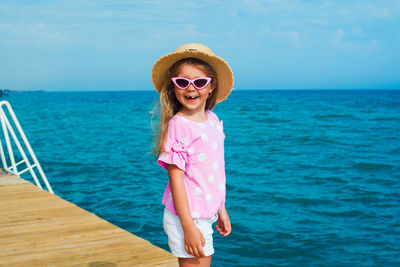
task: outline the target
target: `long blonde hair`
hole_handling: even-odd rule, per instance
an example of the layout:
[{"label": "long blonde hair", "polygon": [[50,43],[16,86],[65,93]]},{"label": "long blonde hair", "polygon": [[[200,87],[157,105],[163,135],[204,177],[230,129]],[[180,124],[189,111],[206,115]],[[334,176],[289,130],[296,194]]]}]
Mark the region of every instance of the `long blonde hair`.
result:
[{"label": "long blonde hair", "polygon": [[163,152],[168,130],[168,125],[170,120],[180,109],[182,105],[177,99],[175,95],[174,88],[171,78],[177,75],[179,68],[183,65],[193,65],[195,66],[212,78],[211,85],[214,89],[212,93],[206,101],[205,109],[209,109],[212,110],[216,104],[216,97],[218,90],[218,85],[216,73],[209,64],[199,59],[193,58],[186,58],[176,62],[169,70],[166,76],[166,78],[160,91],[160,97],[156,106],[153,112],[153,120],[156,113],[158,116],[158,126],[154,133],[153,148],[154,155],[157,157]]}]

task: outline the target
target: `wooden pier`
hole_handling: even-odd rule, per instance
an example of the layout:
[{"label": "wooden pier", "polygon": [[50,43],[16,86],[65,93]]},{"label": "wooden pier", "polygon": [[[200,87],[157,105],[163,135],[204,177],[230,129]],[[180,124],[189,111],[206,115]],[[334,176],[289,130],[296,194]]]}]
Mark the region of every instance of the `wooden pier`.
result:
[{"label": "wooden pier", "polygon": [[0,174],[0,266],[77,266],[100,267],[129,266],[178,266],[176,258],[166,251],[151,244],[147,241],[132,234],[65,200],[37,187],[28,181],[6,174]]}]

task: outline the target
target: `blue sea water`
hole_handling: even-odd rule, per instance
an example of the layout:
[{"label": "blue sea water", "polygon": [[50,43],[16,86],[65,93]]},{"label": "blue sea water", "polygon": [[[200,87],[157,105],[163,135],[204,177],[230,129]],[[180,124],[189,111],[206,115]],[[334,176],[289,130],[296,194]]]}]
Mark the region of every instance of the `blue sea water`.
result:
[{"label": "blue sea water", "polygon": [[[400,91],[346,90],[286,90],[238,91],[233,92],[227,101],[218,104],[214,111],[224,121],[227,183],[227,209],[231,219],[233,231],[229,237],[221,237],[215,231],[213,266],[400,266]],[[6,98],[11,104],[56,194],[92,212],[118,226],[168,250],[167,240],[162,227],[163,206],[160,202],[168,179],[165,171],[157,165],[150,149],[152,139],[151,112],[158,95],[151,91],[124,92],[13,92]]]}]

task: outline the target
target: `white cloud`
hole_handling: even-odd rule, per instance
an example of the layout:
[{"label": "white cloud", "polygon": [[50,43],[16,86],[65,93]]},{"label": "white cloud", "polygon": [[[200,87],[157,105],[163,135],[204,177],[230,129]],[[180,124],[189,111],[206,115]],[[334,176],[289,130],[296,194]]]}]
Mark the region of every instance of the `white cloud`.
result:
[{"label": "white cloud", "polygon": [[289,31],[288,33],[290,38],[292,39],[293,43],[294,46],[299,47],[300,47],[301,43],[300,39],[300,35],[298,31]]},{"label": "white cloud", "polygon": [[338,29],[334,31],[332,35],[332,43],[335,45],[340,45],[342,41],[345,36],[345,31],[344,33],[343,29]]}]

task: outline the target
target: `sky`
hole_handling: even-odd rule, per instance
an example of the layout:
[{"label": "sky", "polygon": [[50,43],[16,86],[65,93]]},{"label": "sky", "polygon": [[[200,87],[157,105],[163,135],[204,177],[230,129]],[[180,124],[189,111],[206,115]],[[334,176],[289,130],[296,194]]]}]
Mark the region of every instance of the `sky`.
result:
[{"label": "sky", "polygon": [[185,43],[202,43],[211,48],[216,55],[225,59],[230,65],[234,73],[235,81],[234,89],[400,89],[400,0],[338,0],[334,1],[292,0],[234,0],[228,1],[206,0],[198,1],[154,0],[148,1],[60,0],[0,1],[0,87],[15,90],[78,91],[87,90],[152,90],[151,69],[157,59]]}]

